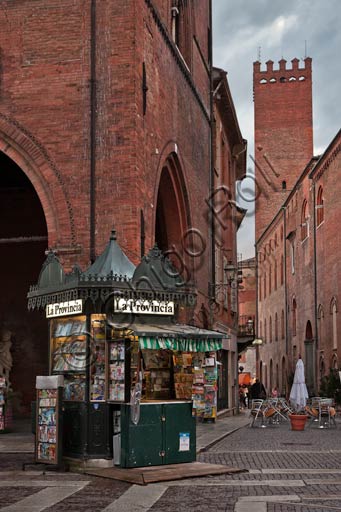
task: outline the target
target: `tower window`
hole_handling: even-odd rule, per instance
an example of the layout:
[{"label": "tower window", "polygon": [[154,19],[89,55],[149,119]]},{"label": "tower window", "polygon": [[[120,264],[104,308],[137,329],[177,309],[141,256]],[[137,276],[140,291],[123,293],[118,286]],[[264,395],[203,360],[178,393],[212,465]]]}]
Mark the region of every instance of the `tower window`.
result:
[{"label": "tower window", "polygon": [[282,180],[282,190],[286,190],[287,186],[285,179],[283,182]]}]

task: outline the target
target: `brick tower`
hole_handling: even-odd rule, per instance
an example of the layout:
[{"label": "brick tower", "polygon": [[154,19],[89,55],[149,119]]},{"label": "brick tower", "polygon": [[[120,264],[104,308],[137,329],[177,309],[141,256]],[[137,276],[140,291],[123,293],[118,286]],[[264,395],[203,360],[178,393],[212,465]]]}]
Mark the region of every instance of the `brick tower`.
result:
[{"label": "brick tower", "polygon": [[253,71],[254,87],[255,135],[256,213],[256,240],[257,240],[283,203],[298,177],[313,155],[312,96],[312,58],[304,58],[304,67],[299,67],[299,59],[294,58],[290,69],[286,67],[286,59],[279,60],[279,69],[273,69],[273,61],[269,60],[266,64],[266,70],[262,72],[260,61],[255,62]]}]

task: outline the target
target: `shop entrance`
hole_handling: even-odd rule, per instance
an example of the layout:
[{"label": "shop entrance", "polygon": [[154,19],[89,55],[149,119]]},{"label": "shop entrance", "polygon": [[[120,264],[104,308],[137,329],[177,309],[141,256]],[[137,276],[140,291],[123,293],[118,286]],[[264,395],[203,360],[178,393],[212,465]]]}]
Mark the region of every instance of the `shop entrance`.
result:
[{"label": "shop entrance", "polygon": [[39,199],[30,181],[18,165],[4,153],[0,151],[0,245],[1,255],[0,278],[2,289],[0,296],[0,376],[4,375],[10,383],[8,397],[14,419],[19,418],[30,417],[30,405],[35,393],[35,376],[47,374],[46,322],[42,314],[27,311],[27,293],[30,285],[37,280],[44,258],[48,243],[47,238],[47,228],[44,213]]}]

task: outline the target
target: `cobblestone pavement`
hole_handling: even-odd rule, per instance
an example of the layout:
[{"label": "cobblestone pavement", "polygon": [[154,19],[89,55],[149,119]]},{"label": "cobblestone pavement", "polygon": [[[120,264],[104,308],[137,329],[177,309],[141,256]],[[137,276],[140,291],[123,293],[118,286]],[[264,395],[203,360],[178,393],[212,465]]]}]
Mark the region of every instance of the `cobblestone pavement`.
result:
[{"label": "cobblestone pavement", "polygon": [[335,429],[319,429],[309,426],[304,432],[292,432],[288,424],[263,428],[241,428],[197,456],[200,461],[227,465],[247,469],[245,473],[196,478],[150,485],[143,487],[112,480],[71,473],[33,471],[29,465],[26,471],[21,471],[22,463],[32,461],[32,454],[0,453],[0,512],[38,512],[47,510],[54,512],[99,512],[103,511],[128,512],[172,512],[176,511],[201,512],[312,512],[341,510],[341,421]]}]

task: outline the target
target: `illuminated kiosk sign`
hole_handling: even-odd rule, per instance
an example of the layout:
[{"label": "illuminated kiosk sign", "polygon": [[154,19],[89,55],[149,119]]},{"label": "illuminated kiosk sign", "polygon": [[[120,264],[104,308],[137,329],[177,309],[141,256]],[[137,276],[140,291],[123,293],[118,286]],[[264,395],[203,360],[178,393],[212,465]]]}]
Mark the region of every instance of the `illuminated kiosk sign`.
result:
[{"label": "illuminated kiosk sign", "polygon": [[66,302],[50,304],[46,306],[46,318],[51,318],[65,316],[82,313],[82,299],[77,299],[79,300],[74,300]]},{"label": "illuminated kiosk sign", "polygon": [[152,301],[144,300],[135,300],[131,299],[117,298],[114,302],[114,312],[125,313],[145,314],[168,315],[174,315],[174,302],[172,301],[169,302],[153,300]]}]

